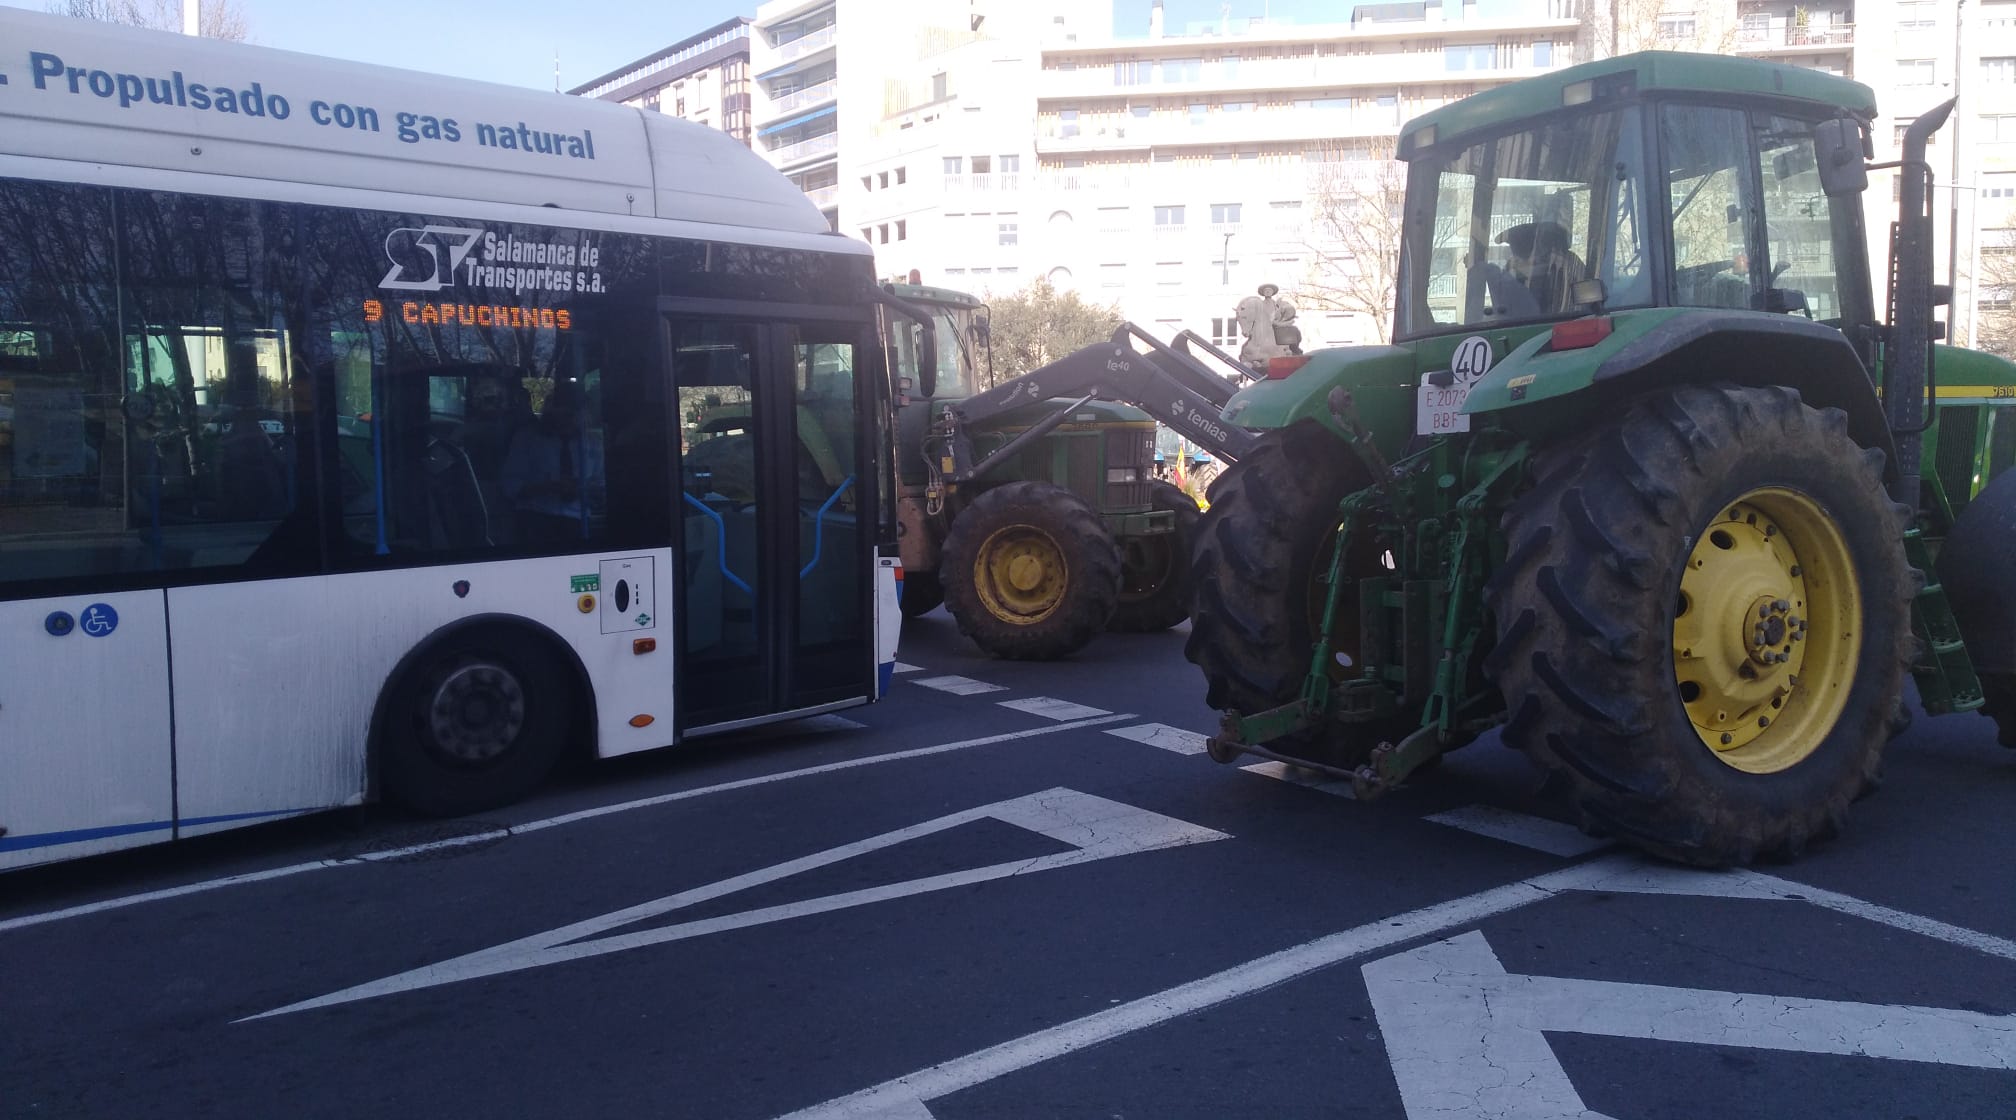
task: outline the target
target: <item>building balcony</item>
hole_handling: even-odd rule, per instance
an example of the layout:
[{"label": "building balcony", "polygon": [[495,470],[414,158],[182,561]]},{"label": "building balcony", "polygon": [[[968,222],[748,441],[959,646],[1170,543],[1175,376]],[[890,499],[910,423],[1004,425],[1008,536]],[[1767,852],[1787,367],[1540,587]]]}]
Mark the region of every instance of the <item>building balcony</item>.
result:
[{"label": "building balcony", "polygon": [[815,206],[822,210],[831,209],[837,205],[839,191],[838,184],[809,189],[805,193]]},{"label": "building balcony", "polygon": [[1009,193],[1019,191],[1022,186],[1022,176],[1017,172],[1000,173],[950,174],[943,176],[943,189],[949,193]]},{"label": "building balcony", "polygon": [[820,30],[785,43],[777,44],[770,53],[769,64],[779,64],[797,61],[834,45],[836,28],[830,25]]},{"label": "building balcony", "polygon": [[[1083,120],[1072,126],[1052,119],[1038,124],[1037,151],[1043,154],[1072,154],[1194,145],[1230,146],[1288,141],[1319,141],[1350,137],[1390,136],[1398,129],[1403,117],[1396,106],[1381,110],[1375,106],[1360,110],[1293,109],[1211,114],[1198,122],[1178,117],[1166,120],[1126,120],[1125,124]],[[1421,107],[1409,105],[1410,114],[1425,111]]]},{"label": "building balcony", "polygon": [[[1393,92],[1399,88],[1444,85],[1493,85],[1550,72],[1568,65],[1567,50],[1556,51],[1556,62],[1546,66],[1528,65],[1447,71],[1441,53],[1339,57],[1272,63],[1242,63],[1240,83],[1193,82],[1168,85],[1114,86],[1109,79],[1076,91],[1050,73],[1040,78],[1036,96],[1041,104],[1049,107],[1076,102],[1082,107],[1105,99],[1178,98],[1203,99],[1208,96],[1255,92],[1283,93],[1357,90],[1364,96]],[[1259,71],[1264,66],[1276,67],[1278,72],[1264,80],[1242,80],[1248,70]]]},{"label": "building balcony", "polygon": [[1854,45],[1854,25],[1846,24],[1800,27],[1785,23],[1776,23],[1770,27],[1754,26],[1738,29],[1737,50],[1744,54],[1810,54],[1844,50]]},{"label": "building balcony", "polygon": [[782,97],[776,98],[757,111],[756,120],[760,125],[788,115],[832,103],[837,95],[837,79],[828,79],[814,85],[803,88]]},{"label": "building balcony", "polygon": [[815,158],[836,153],[839,141],[838,132],[829,132],[794,143],[767,150],[766,154],[773,165],[782,169]]}]

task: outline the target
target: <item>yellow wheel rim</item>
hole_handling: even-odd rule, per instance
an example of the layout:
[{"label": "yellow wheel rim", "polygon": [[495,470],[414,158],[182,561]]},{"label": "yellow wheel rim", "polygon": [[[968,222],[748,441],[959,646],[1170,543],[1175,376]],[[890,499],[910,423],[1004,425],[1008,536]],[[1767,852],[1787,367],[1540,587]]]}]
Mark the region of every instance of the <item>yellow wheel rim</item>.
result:
[{"label": "yellow wheel rim", "polygon": [[1015,525],[996,530],[983,543],[975,558],[974,580],[980,602],[996,618],[1015,625],[1030,625],[1045,619],[1061,605],[1068,582],[1068,563],[1052,536],[1031,526]]},{"label": "yellow wheel rim", "polygon": [[1672,635],[1675,670],[1681,700],[1698,735],[1723,763],[1752,774],[1786,770],[1808,757],[1832,730],[1844,708],[1857,673],[1863,607],[1847,543],[1831,516],[1811,497],[1785,488],[1754,489],[1723,509],[1700,533],[1681,579]]}]

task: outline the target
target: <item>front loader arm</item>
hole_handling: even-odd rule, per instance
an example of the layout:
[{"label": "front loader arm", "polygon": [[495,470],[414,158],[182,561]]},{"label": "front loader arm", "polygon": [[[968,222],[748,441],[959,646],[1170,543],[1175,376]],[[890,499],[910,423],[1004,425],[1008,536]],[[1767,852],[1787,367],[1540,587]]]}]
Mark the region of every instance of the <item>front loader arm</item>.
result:
[{"label": "front loader arm", "polygon": [[[1123,322],[1108,341],[1089,346],[975,396],[943,407],[937,434],[951,463],[945,477],[956,484],[971,481],[1011,458],[1022,446],[1053,431],[1079,406],[1094,399],[1126,404],[1143,410],[1224,460],[1236,461],[1250,451],[1256,437],[1245,429],[1225,422],[1218,415],[1236,387],[1190,353],[1164,345],[1133,324]],[[1013,411],[1061,397],[1070,401],[983,459],[975,460],[968,432]]]}]

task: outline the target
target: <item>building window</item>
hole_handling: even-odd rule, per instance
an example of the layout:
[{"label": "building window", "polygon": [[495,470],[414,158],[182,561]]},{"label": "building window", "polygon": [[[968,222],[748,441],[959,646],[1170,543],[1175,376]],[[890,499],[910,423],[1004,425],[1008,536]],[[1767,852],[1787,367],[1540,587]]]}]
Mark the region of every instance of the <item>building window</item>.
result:
[{"label": "building window", "polygon": [[963,173],[963,157],[954,156],[952,157],[943,157],[943,173],[949,175],[957,175]]},{"label": "building window", "polygon": [[1533,63],[1535,67],[1543,68],[1552,66],[1554,44],[1550,41],[1541,41],[1534,44],[1533,51]]},{"label": "building window", "polygon": [[1205,103],[1191,103],[1188,107],[1188,120],[1191,125],[1199,125],[1205,123],[1208,107]]},{"label": "building window", "polygon": [[[997,223],[997,241],[1000,246],[1016,246],[1019,242],[1018,223],[1014,221],[1004,221]],[[1004,215],[1004,217],[1012,217],[1012,215]]]},{"label": "building window", "polygon": [[1153,79],[1153,65],[1150,61],[1131,60],[1114,63],[1112,68],[1115,86],[1127,86],[1147,84]]},{"label": "building window", "polygon": [[1152,115],[1153,111],[1153,107],[1148,105],[1135,105],[1130,107],[1129,112],[1133,119],[1140,120],[1148,120]]},{"label": "building window", "polygon": [[1184,225],[1185,215],[1185,208],[1181,204],[1171,206],[1158,206],[1154,208],[1155,225],[1159,228],[1179,228]]},{"label": "building window", "polygon": [[1211,220],[1214,225],[1235,225],[1241,221],[1241,204],[1235,203],[1228,204],[1211,204]]},{"label": "building window", "polygon": [[1978,119],[1981,126],[1979,139],[1984,142],[2003,142],[2016,141],[2016,115],[2006,114],[1984,115]]},{"label": "building window", "polygon": [[878,226],[879,242],[886,245],[890,239],[889,235],[890,231],[887,223],[883,223]]},{"label": "building window", "polygon": [[1176,84],[1188,82],[1195,82],[1201,80],[1202,62],[1201,58],[1178,58],[1176,59],[1165,59],[1160,62],[1160,78],[1163,84]]},{"label": "building window", "polygon": [[1105,263],[1100,265],[1100,285],[1105,288],[1120,288],[1124,286],[1125,265],[1121,263]]},{"label": "building window", "polygon": [[948,96],[948,76],[944,71],[933,75],[932,82],[932,100],[945,100]]},{"label": "building window", "polygon": [[1923,29],[1935,27],[1936,10],[1934,0],[1898,0],[1896,7],[1896,26],[1901,29]]},{"label": "building window", "polygon": [[1157,286],[1172,287],[1179,286],[1183,283],[1182,262],[1169,261],[1167,262],[1158,262],[1156,266]]},{"label": "building window", "polygon": [[886,189],[890,184],[889,174],[887,171],[879,172],[878,181],[878,187]]},{"label": "building window", "polygon": [[1244,112],[1251,111],[1254,107],[1255,103],[1251,101],[1226,101],[1220,107],[1222,112]]},{"label": "building window", "polygon": [[1981,62],[1984,81],[1996,84],[2009,84],[2016,81],[2016,56],[1982,57]]},{"label": "building window", "polygon": [[1657,31],[1659,40],[1664,43],[1690,43],[1697,35],[1697,23],[1695,17],[1691,15],[1662,17],[1657,21]]},{"label": "building window", "polygon": [[900,185],[907,182],[907,167],[900,167],[895,170],[895,182]]},{"label": "building window", "polygon": [[864,190],[873,190],[873,177],[870,175],[862,175],[861,180]]},{"label": "building window", "polygon": [[1079,111],[1074,108],[1069,109],[1060,109],[1058,113],[1058,130],[1057,135],[1061,138],[1071,138],[1079,135]]},{"label": "building window", "polygon": [[973,174],[977,175],[988,174],[992,169],[990,157],[985,155],[976,155],[970,158],[970,167]]},{"label": "building window", "polygon": [[1115,233],[1124,232],[1127,227],[1127,221],[1130,211],[1128,207],[1100,207],[1098,211],[1099,233]]},{"label": "building window", "polygon": [[1237,345],[1240,339],[1238,322],[1236,318],[1211,318],[1211,340],[1213,344],[1222,348],[1227,348]]},{"label": "building window", "polygon": [[1489,70],[1495,66],[1495,47],[1486,45],[1453,45],[1444,47],[1444,63],[1446,71]]},{"label": "building window", "polygon": [[1003,154],[998,157],[996,164],[998,171],[1004,174],[1019,172],[1019,154]]},{"label": "building window", "polygon": [[895,223],[896,231],[896,238],[898,241],[907,240],[907,220],[899,220]]},{"label": "building window", "polygon": [[1985,175],[1982,180],[1981,198],[1986,199],[2016,199],[2016,175],[2004,173]]},{"label": "building window", "polygon": [[1899,85],[1930,85],[1934,83],[1934,59],[1898,59],[1897,64],[1897,81]]}]

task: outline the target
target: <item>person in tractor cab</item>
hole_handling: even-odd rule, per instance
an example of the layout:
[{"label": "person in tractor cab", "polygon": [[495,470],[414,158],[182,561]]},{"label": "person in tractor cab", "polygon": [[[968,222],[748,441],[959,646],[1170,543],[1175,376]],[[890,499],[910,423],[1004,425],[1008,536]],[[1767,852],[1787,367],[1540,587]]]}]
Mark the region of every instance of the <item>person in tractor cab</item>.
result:
[{"label": "person in tractor cab", "polygon": [[1511,227],[1498,234],[1496,241],[1507,246],[1511,257],[1506,267],[1486,262],[1486,286],[1497,313],[1504,317],[1525,318],[1566,313],[1572,309],[1572,286],[1587,275],[1583,264],[1570,248],[1569,230],[1555,222],[1537,221]]}]

